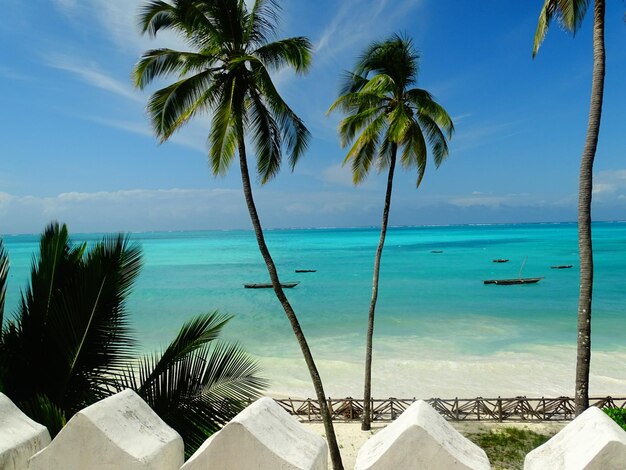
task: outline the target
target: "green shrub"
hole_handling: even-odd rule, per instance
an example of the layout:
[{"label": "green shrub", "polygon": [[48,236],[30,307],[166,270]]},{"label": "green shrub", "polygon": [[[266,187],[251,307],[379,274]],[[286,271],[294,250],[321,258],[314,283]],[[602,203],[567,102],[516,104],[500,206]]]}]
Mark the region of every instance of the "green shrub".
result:
[{"label": "green shrub", "polygon": [[617,423],[620,427],[626,431],[626,408],[603,408],[603,411]]}]

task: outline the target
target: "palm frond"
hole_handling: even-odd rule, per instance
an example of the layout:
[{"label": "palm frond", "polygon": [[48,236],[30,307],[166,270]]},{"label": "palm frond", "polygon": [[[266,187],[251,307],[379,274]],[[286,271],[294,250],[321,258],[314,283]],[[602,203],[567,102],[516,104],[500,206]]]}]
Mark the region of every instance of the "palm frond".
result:
[{"label": "palm frond", "polygon": [[432,150],[433,160],[435,164],[435,167],[439,167],[443,161],[448,155],[448,148],[447,141],[445,136],[437,124],[428,114],[419,112],[417,115],[417,120]]},{"label": "palm frond", "polygon": [[402,166],[406,169],[417,167],[418,175],[416,183],[416,187],[419,187],[425,173],[427,161],[427,146],[421,129],[418,123],[412,120],[412,123],[407,130],[405,134],[404,139],[401,143],[402,148],[401,161]]},{"label": "palm frond", "polygon": [[443,131],[448,139],[451,139],[454,132],[454,125],[452,119],[444,108],[436,102],[430,93],[425,90],[414,88],[407,91],[406,96],[409,102],[414,104],[418,108],[420,113],[429,116]]},{"label": "palm frond", "polygon": [[215,27],[210,18],[202,8],[203,4],[194,0],[174,0],[171,4],[161,0],[150,0],[141,8],[139,16],[139,26],[142,33],[146,33],[153,37],[161,30],[172,30],[192,39],[200,33],[202,36],[211,35],[210,33],[215,33]]},{"label": "palm frond", "polygon": [[194,318],[183,324],[178,334],[150,369],[149,373],[141,377],[141,386],[139,390],[142,391],[152,386],[153,382],[162,374],[170,368],[177,362],[183,359],[205,345],[205,344],[218,338],[223,328],[232,317],[227,315],[220,314],[215,311]]},{"label": "palm frond", "polygon": [[381,113],[367,125],[359,137],[358,137],[349,151],[343,163],[345,164],[350,161],[353,174],[353,183],[357,184],[363,181],[366,177],[369,171],[373,159],[375,155],[377,146],[385,127],[386,118],[385,114]]},{"label": "palm frond", "polygon": [[575,34],[581,25],[589,5],[589,0],[545,0],[540,12],[536,32],[534,38],[533,51],[532,56],[535,57],[547,33],[550,24],[555,16],[560,24],[568,31]]},{"label": "palm frond", "polygon": [[370,73],[389,75],[400,89],[404,88],[415,80],[417,76],[419,55],[413,46],[412,39],[395,34],[385,40],[381,41],[376,41],[370,44],[359,59],[353,72],[357,75],[366,76]]},{"label": "palm frond", "polygon": [[257,163],[257,171],[262,185],[278,174],[281,163],[281,135],[279,127],[274,118],[256,93],[251,93],[249,109],[251,124],[251,132],[256,151]]},{"label": "palm frond", "polygon": [[235,97],[237,81],[233,78],[231,82],[220,84],[220,89],[214,92],[217,98],[217,102],[213,108],[213,114],[210,133],[208,138],[209,146],[209,157],[212,171],[214,175],[225,175],[234,157],[237,144],[241,136],[238,134],[240,127],[235,120],[236,115],[242,118],[235,108]]},{"label": "palm frond", "polygon": [[367,107],[363,110],[347,116],[340,122],[339,127],[340,141],[342,148],[350,144],[356,136],[358,132],[370,125],[374,121],[379,118],[381,114],[384,114],[382,107]]},{"label": "palm frond", "polygon": [[56,404],[50,400],[48,396],[44,394],[37,394],[28,400],[17,403],[20,409],[33,420],[45,426],[53,439],[65,425],[67,421],[67,416],[65,411]]},{"label": "palm frond", "polygon": [[176,75],[182,77],[191,72],[198,72],[209,69],[214,66],[217,60],[217,56],[212,55],[205,53],[182,52],[169,49],[153,49],[145,52],[133,70],[132,74],[134,83],[136,87],[143,89],[155,79],[161,77],[167,77],[171,75]]},{"label": "palm frond", "polygon": [[116,389],[133,388],[162,419],[180,433],[185,443],[185,452],[188,457],[204,442],[209,435],[218,430],[267,387],[267,381],[258,376],[258,364],[236,344],[215,341],[221,330],[230,317],[213,312],[194,319],[184,325],[177,337],[161,355],[149,355],[140,360],[136,367],[136,372],[129,370],[125,377],[119,377]]},{"label": "palm frond", "polygon": [[244,41],[254,46],[258,46],[268,43],[269,37],[275,35],[277,30],[276,26],[279,19],[280,6],[273,0],[256,0],[245,19],[246,29]]},{"label": "palm frond", "polygon": [[180,80],[171,85],[157,91],[150,98],[147,109],[152,122],[153,129],[162,142],[166,140],[185,123],[200,109],[211,106],[215,98],[212,85],[212,71],[207,70]]},{"label": "palm frond", "polygon": [[345,71],[342,75],[339,93],[340,96],[359,92],[362,88],[368,81],[367,77],[359,75],[355,73],[350,71]]},{"label": "palm frond", "polygon": [[[257,86],[259,99],[262,99],[265,104],[270,110],[273,118],[277,124],[280,135],[287,149],[290,168],[293,170],[299,159],[304,153],[308,147],[308,142],[310,138],[310,133],[304,123],[282,98],[276,89],[266,68],[260,63],[255,61],[251,61],[251,65]],[[258,94],[254,89],[250,91],[251,95]]]},{"label": "palm frond", "polygon": [[305,37],[293,37],[266,44],[255,50],[252,54],[257,57],[267,68],[274,70],[279,70],[286,66],[293,68],[296,73],[301,74],[307,72],[310,66],[312,57],[312,45],[309,39]]}]

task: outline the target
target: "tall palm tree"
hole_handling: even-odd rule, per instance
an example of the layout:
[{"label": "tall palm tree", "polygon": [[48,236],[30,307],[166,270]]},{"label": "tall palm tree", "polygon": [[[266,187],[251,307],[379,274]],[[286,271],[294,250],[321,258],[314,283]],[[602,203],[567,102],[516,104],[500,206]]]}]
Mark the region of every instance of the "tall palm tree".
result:
[{"label": "tall palm tree", "polygon": [[[577,356],[575,386],[575,407],[577,416],[589,407],[589,377],[591,353],[591,328],[593,277],[593,259],[591,225],[592,181],[593,164],[597,147],[602,110],[605,70],[604,24],[605,10],[605,0],[594,0],[593,48],[593,71],[587,133],[581,160],[579,180],[578,225],[578,237],[580,268],[580,280],[578,310]],[[534,41],[533,57],[535,56],[547,32],[550,23],[555,17],[570,32],[575,33],[581,25],[590,2],[589,0],[545,0],[539,19]]]},{"label": "tall palm tree", "polygon": [[387,170],[388,174],[380,237],[374,261],[372,292],[368,320],[365,367],[363,430],[370,430],[370,421],[372,346],[375,314],[378,292],[380,261],[385,241],[397,155],[400,150],[400,163],[406,169],[416,168],[418,188],[424,175],[427,159],[427,146],[431,147],[434,163],[437,168],[448,155],[447,139],[451,138],[454,128],[451,118],[426,90],[412,87],[417,80],[419,55],[409,38],[395,35],[383,41],[370,44],[359,59],[354,70],[346,75],[339,97],[331,107],[329,113],[338,108],[348,115],[340,122],[339,129],[342,148],[353,143],[343,163],[351,163],[354,183],[358,184],[365,179],[374,160],[379,171]]},{"label": "tall palm tree", "polygon": [[[215,312],[201,315],[187,322],[164,352],[136,360],[136,339],[129,327],[125,301],[139,273],[141,262],[141,248],[130,244],[125,236],[107,237],[89,249],[85,244],[72,245],[65,225],[51,224],[41,236],[39,257],[32,266],[30,284],[23,294],[14,316],[0,331],[0,389],[33,419],[47,426],[54,437],[70,417],[79,410],[124,388],[132,388],[171,426],[184,438],[186,455],[191,455],[209,435],[217,430],[266,387],[266,381],[258,376],[258,365],[237,345],[215,341],[230,318]],[[3,297],[7,276],[8,259],[0,241],[0,319],[3,315]]]},{"label": "tall palm tree", "polygon": [[298,74],[306,71],[311,61],[311,45],[308,39],[299,36],[270,42],[275,33],[279,7],[273,0],[255,0],[250,9],[244,0],[173,0],[169,3],[161,0],[151,0],[141,9],[140,20],[142,32],[154,36],[161,30],[170,30],[185,38],[192,51],[186,52],[169,49],[158,49],[145,52],[134,69],[133,75],[136,86],[142,89],[155,79],[177,77],[174,83],[155,92],[149,100],[148,111],[156,134],[163,142],[199,112],[210,112],[212,121],[208,141],[211,167],[214,175],[226,173],[234,157],[238,154],[244,195],[260,251],[265,262],[276,295],[290,322],[310,373],[321,411],[334,469],[342,469],[342,464],[321,379],[297,317],[281,286],[277,270],[266,244],[252,193],[246,150],[246,136],[255,147],[257,171],[261,184],[271,180],[280,170],[283,148],[287,151],[292,170],[307,146],[309,133],[303,123],[284,101],[274,86],[269,71],[291,66]]}]

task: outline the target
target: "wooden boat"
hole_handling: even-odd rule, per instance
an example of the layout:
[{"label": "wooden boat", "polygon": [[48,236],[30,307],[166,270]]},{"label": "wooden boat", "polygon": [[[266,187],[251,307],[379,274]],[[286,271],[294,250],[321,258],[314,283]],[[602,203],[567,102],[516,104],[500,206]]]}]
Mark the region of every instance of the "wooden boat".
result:
[{"label": "wooden boat", "polygon": [[524,258],[517,278],[503,279],[499,279],[483,280],[484,284],[508,285],[525,284],[533,284],[539,282],[543,277],[522,278],[522,273],[527,260],[527,258]]},{"label": "wooden boat", "polygon": [[[250,283],[248,284],[244,284],[245,289],[246,288],[252,289],[269,288],[273,288],[273,287],[272,283]],[[285,283],[281,283],[281,287],[284,288],[292,288],[298,285],[300,283],[298,282],[283,282]]]},{"label": "wooden boat", "polygon": [[534,278],[523,278],[505,279],[501,279],[483,280],[484,284],[508,285],[523,284],[531,284],[539,282],[544,277],[536,277]]},{"label": "wooden boat", "polygon": [[430,253],[434,253],[436,254],[443,253],[443,251],[441,250],[431,250]]},{"label": "wooden boat", "polygon": [[316,270],[312,269],[296,269],[295,272],[298,273],[309,273],[316,272]]},{"label": "wooden boat", "polygon": [[509,259],[493,259],[492,262],[497,263],[504,263],[509,262]]},{"label": "wooden boat", "polygon": [[551,269],[566,269],[571,268],[574,266],[572,265],[554,265],[556,266],[551,266]]}]

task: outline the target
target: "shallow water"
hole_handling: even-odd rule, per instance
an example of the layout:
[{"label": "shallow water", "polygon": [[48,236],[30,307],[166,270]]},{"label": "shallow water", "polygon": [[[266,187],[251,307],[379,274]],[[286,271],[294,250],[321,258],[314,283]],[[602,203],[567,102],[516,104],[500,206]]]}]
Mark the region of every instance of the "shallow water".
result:
[{"label": "shallow water", "polygon": [[[578,283],[576,224],[528,224],[516,225],[390,228],[383,256],[375,335],[373,395],[378,396],[406,396],[571,395],[573,391]],[[289,325],[272,291],[242,289],[245,282],[268,282],[268,276],[251,231],[136,233],[131,237],[144,248],[145,266],[127,306],[134,326],[139,331],[145,351],[163,347],[188,317],[216,309],[236,315],[225,330],[225,336],[239,341],[260,360],[275,392],[296,395],[313,395],[307,372]],[[320,367],[328,396],[360,396],[366,320],[370,297],[373,258],[379,234],[378,229],[313,229],[267,231],[267,240],[283,281],[301,281],[297,287],[286,291],[298,315]],[[595,278],[591,393],[626,394],[626,360],[626,276],[626,223],[598,223],[594,225]],[[6,310],[13,312],[39,240],[34,236],[8,236],[4,240],[12,261]],[[522,263],[524,277],[546,276],[536,285],[505,286],[483,285],[482,279],[518,277]],[[100,239],[100,234],[75,235],[75,241]],[[572,269],[554,270],[550,265],[574,264]],[[315,273],[295,273],[294,269],[317,269]],[[509,258],[509,263],[492,263],[495,258]]]}]

